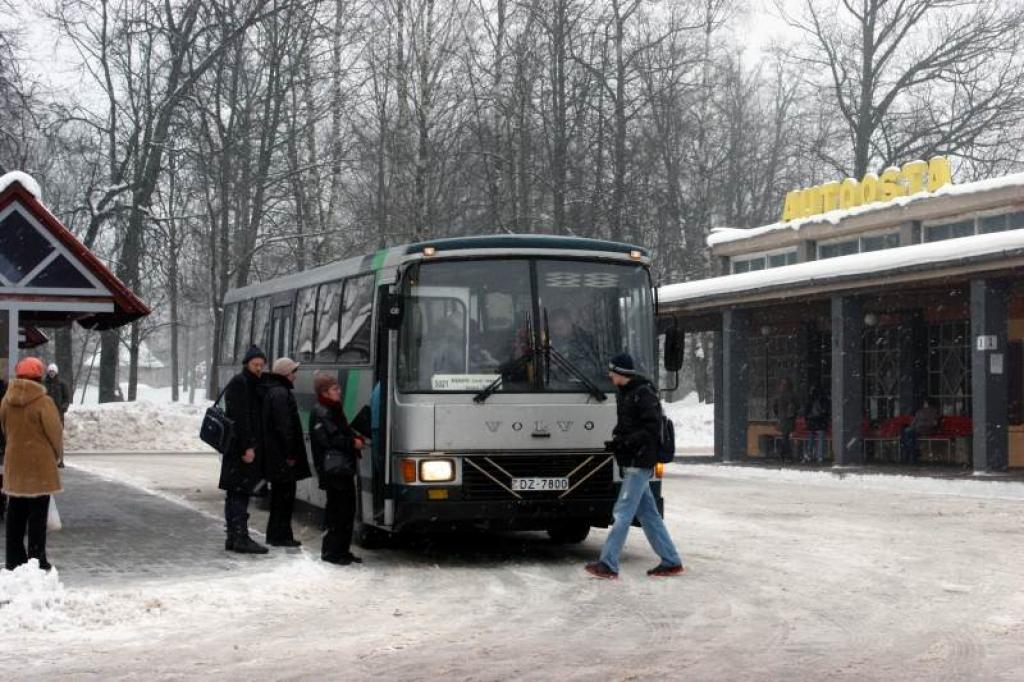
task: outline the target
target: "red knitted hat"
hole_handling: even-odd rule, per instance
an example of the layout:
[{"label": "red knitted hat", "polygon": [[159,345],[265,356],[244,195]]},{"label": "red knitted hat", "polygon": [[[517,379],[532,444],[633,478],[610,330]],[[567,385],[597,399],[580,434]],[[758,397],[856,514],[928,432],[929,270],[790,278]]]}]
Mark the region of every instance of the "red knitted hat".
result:
[{"label": "red knitted hat", "polygon": [[29,356],[21,359],[16,366],[15,370],[17,378],[35,379],[37,380],[42,378],[45,371],[45,367],[42,361],[38,358]]}]

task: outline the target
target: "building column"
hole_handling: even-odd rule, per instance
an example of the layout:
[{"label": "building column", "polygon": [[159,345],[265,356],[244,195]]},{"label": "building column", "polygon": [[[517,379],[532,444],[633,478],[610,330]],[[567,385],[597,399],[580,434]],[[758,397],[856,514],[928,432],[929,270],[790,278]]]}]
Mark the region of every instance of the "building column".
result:
[{"label": "building column", "polygon": [[863,368],[862,345],[863,312],[861,301],[850,297],[834,296],[831,302],[832,354],[832,427],[834,462],[837,466],[861,465],[864,461],[864,447],[861,426],[863,415]]},{"label": "building column", "polygon": [[1007,319],[1008,286],[1006,282],[976,279],[970,281],[972,414],[973,418],[973,462],[975,471],[1005,471],[1008,465],[1008,446]]},{"label": "building column", "polygon": [[724,394],[725,396],[723,377],[723,335],[721,331],[715,331],[713,338],[713,390],[714,400],[713,404],[714,420],[714,460],[723,462],[724,446]]},{"label": "building column", "polygon": [[928,357],[927,326],[921,309],[905,312],[899,331],[900,355],[900,391],[898,407],[898,413],[904,415],[913,415],[927,396],[927,363]]},{"label": "building column", "polygon": [[731,309],[724,312],[722,316],[722,437],[722,461],[737,461],[746,455],[748,420],[748,351],[749,317],[748,311]]}]

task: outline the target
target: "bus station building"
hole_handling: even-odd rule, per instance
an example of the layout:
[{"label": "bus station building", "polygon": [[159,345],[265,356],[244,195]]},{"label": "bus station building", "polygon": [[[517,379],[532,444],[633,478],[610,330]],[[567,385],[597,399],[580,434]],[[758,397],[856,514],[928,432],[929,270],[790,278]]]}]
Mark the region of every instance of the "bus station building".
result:
[{"label": "bus station building", "polygon": [[[782,378],[790,379],[801,405],[814,385],[830,394],[829,456],[836,467],[899,461],[899,435],[927,399],[941,416],[937,432],[920,442],[920,462],[963,466],[982,472],[1024,467],[1024,207],[1024,173],[976,182],[930,188],[924,183],[903,195],[793,218],[800,205],[787,200],[786,221],[751,229],[718,228],[707,239],[717,276],[663,287],[660,292],[660,328],[714,333],[715,456],[724,462],[773,455],[779,446],[773,400]],[[808,437],[802,418],[794,435],[798,442]]]}]

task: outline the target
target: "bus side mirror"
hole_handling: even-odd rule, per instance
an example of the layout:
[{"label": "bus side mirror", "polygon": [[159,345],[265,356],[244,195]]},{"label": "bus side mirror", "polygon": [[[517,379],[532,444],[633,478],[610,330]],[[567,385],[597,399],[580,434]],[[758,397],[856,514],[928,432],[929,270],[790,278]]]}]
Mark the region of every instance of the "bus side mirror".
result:
[{"label": "bus side mirror", "polygon": [[387,293],[384,298],[384,308],[383,312],[384,316],[383,324],[385,328],[393,330],[398,330],[401,326],[404,310],[404,303],[403,298],[400,294],[394,293]]},{"label": "bus side mirror", "polygon": [[678,372],[682,368],[685,351],[685,336],[680,331],[677,326],[674,325],[666,330],[666,334],[664,348],[664,365],[666,370],[670,372]]}]

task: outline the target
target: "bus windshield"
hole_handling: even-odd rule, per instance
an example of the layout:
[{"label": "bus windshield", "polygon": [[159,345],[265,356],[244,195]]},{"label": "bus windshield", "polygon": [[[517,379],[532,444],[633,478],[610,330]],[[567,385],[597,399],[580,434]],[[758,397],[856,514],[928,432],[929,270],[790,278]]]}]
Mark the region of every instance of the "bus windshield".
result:
[{"label": "bus windshield", "polygon": [[404,392],[477,392],[501,379],[496,392],[588,392],[588,382],[606,392],[614,390],[606,370],[609,358],[622,351],[632,354],[640,372],[650,376],[654,364],[653,310],[648,274],[642,264],[529,258],[422,262],[411,266],[404,279],[405,308],[398,351],[398,389]]}]

